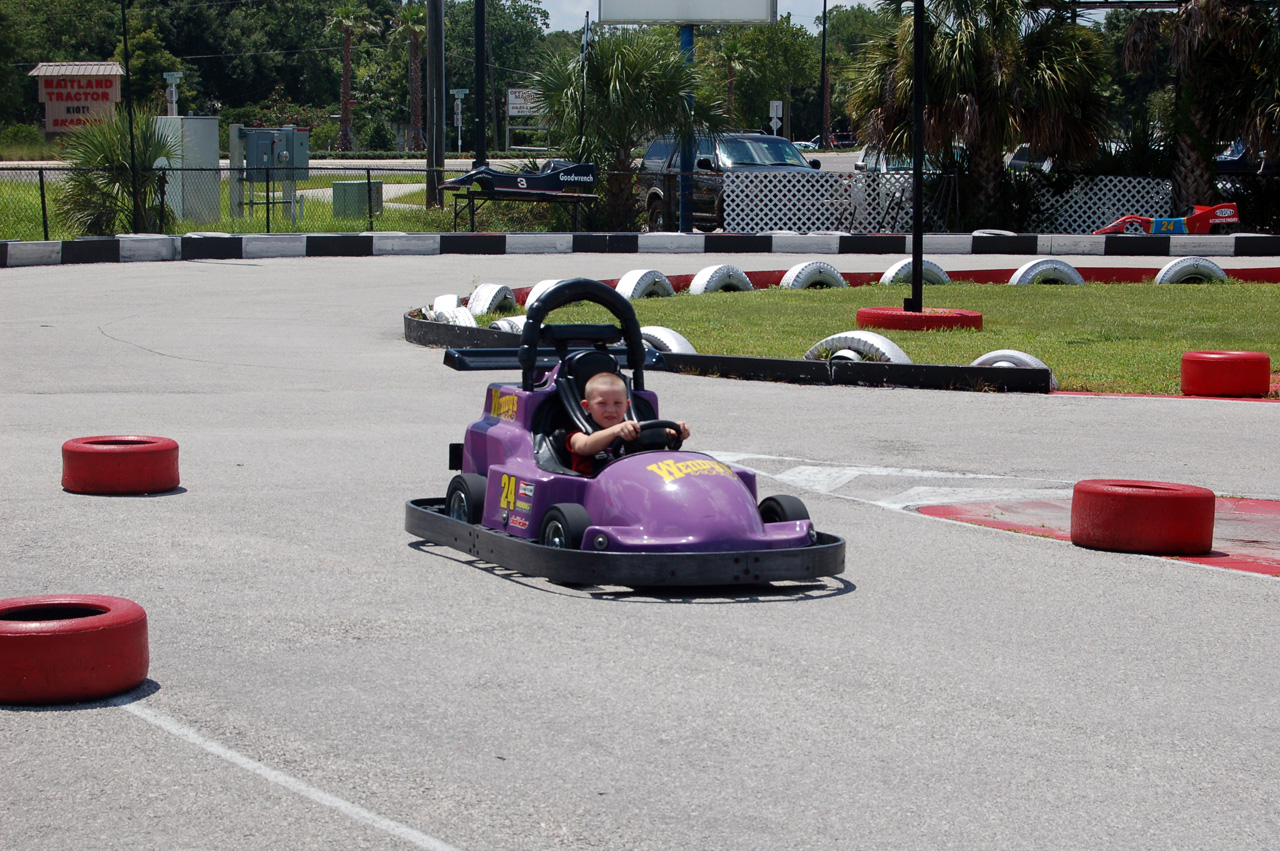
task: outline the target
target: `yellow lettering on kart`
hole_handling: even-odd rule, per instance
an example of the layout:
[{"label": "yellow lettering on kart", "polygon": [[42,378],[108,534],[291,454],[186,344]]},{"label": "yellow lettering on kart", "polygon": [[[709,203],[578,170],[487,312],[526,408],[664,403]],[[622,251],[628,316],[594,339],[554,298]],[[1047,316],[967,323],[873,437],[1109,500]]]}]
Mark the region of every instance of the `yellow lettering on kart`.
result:
[{"label": "yellow lettering on kart", "polygon": [[492,389],[491,393],[490,414],[500,419],[514,422],[517,418],[518,397],[514,395],[502,395],[498,389]]},{"label": "yellow lettering on kart", "polygon": [[501,485],[500,508],[509,510],[515,508],[516,498],[516,491],[517,479],[513,476],[504,473],[501,479]]},{"label": "yellow lettering on kart", "polygon": [[686,461],[677,461],[668,459],[654,464],[648,465],[647,469],[657,474],[663,478],[665,484],[688,475],[713,475],[736,476],[730,468],[722,463],[708,459],[701,459]]}]

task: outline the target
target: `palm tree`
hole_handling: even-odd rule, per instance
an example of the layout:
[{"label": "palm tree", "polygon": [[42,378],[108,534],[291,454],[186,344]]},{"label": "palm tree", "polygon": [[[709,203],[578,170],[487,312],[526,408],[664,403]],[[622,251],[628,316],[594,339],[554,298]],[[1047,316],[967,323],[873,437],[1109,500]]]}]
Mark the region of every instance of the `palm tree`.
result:
[{"label": "palm tree", "polygon": [[711,49],[710,64],[718,71],[723,72],[725,78],[726,110],[740,124],[735,95],[736,82],[739,75],[748,72],[750,58],[738,35],[737,28],[733,27],[712,44]]},{"label": "palm tree", "polygon": [[1170,44],[1170,65],[1175,75],[1173,133],[1174,145],[1173,196],[1175,211],[1217,201],[1218,193],[1213,155],[1239,136],[1250,135],[1255,143],[1266,140],[1265,105],[1254,103],[1254,88],[1260,80],[1259,47],[1273,30],[1262,21],[1263,12],[1244,0],[1188,0],[1173,13],[1145,11],[1135,17],[1125,37],[1124,59],[1127,70],[1139,70],[1149,65],[1158,45],[1167,39]]},{"label": "palm tree", "polygon": [[348,151],[352,150],[351,117],[352,44],[355,32],[365,32],[376,33],[379,29],[368,7],[360,0],[343,0],[331,13],[326,28],[327,32],[338,31],[342,36],[342,75],[338,151]]},{"label": "palm tree", "polygon": [[135,139],[131,158],[129,121],[126,109],[118,108],[100,120],[77,127],[65,140],[63,152],[72,169],[54,201],[55,213],[75,232],[88,236],[104,236],[130,232],[134,208],[134,188],[130,165],[135,160],[138,166],[137,185],[139,207],[143,212],[148,230],[165,233],[175,220],[171,210],[160,203],[163,170],[151,167],[161,158],[174,158],[178,141],[162,130],[153,117],[162,111],[154,106],[138,110],[134,117],[133,135]]},{"label": "palm tree", "polygon": [[[1036,151],[1066,162],[1086,160],[1096,153],[1109,128],[1107,104],[1103,94],[1105,55],[1097,33],[1071,22],[1066,6],[1026,0],[936,0],[929,14],[928,54],[931,63],[926,70],[925,146],[932,153],[949,154],[953,145],[964,145],[978,194],[974,200],[979,219],[997,209],[1005,152],[1024,140]],[[901,19],[894,29],[870,41],[852,63],[848,110],[862,137],[875,147],[894,153],[911,153],[913,16],[902,14],[902,0],[893,0],[881,6],[883,12]]]},{"label": "palm tree", "polygon": [[699,131],[722,132],[730,122],[724,104],[716,99],[699,99],[690,107],[684,94],[697,90],[700,78],[695,65],[686,62],[674,42],[651,30],[629,30],[607,34],[593,42],[584,70],[579,53],[549,57],[542,70],[531,76],[535,103],[547,119],[550,133],[563,140],[562,153],[578,162],[594,162],[604,175],[605,228],[633,229],[640,211],[634,188],[635,175],[634,156],[635,149],[655,135],[671,133],[688,137]]},{"label": "palm tree", "polygon": [[409,0],[400,9],[393,28],[393,34],[407,34],[409,41],[409,81],[410,115],[409,149],[414,151],[423,150],[425,146],[422,123],[422,93],[420,48],[421,40],[428,35],[428,9],[417,0]]}]

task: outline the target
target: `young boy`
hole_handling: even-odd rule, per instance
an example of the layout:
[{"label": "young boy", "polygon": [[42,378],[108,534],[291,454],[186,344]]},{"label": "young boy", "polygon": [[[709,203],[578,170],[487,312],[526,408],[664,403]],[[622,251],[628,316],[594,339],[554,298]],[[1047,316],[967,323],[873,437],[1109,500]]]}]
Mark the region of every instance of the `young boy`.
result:
[{"label": "young boy", "polygon": [[[601,428],[592,434],[574,430],[567,436],[566,443],[572,455],[572,470],[587,475],[595,475],[595,457],[603,453],[609,461],[614,457],[610,449],[615,440],[633,441],[640,433],[639,424],[624,418],[629,406],[625,385],[619,376],[607,372],[597,374],[588,380],[584,389],[584,398],[581,403],[588,416]],[[681,428],[680,439],[687,439],[691,433],[684,421],[678,421]]]}]

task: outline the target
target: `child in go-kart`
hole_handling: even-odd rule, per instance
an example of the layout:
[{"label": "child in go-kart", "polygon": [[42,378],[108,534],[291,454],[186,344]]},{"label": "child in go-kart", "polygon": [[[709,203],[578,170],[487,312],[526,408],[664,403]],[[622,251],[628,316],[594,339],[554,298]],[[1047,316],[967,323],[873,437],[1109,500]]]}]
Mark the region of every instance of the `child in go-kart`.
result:
[{"label": "child in go-kart", "polygon": [[[594,475],[602,465],[614,459],[614,442],[635,440],[640,434],[639,423],[625,419],[630,402],[622,379],[614,373],[601,372],[589,379],[585,386],[582,407],[600,429],[592,434],[576,431],[571,432],[565,440],[571,454],[572,470],[585,475]],[[680,427],[679,439],[688,439],[690,431],[685,421],[676,421]],[[675,434],[670,428],[668,434]]]}]

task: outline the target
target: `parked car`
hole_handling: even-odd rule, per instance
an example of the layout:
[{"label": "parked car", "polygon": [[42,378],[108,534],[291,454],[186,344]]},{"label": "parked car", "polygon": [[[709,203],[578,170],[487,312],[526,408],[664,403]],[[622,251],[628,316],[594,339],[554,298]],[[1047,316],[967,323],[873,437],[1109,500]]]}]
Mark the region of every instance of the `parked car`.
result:
[{"label": "parked car", "polygon": [[[786,171],[796,172],[820,169],[821,165],[817,159],[807,161],[793,143],[784,138],[761,134],[733,133],[717,136],[697,136],[693,177],[693,226],[708,232],[724,227],[723,195],[724,175],[733,172]],[[638,175],[638,193],[645,209],[648,229],[652,231],[673,230],[677,223],[679,206],[680,145],[675,137],[664,136],[654,139],[645,152]]]}]

